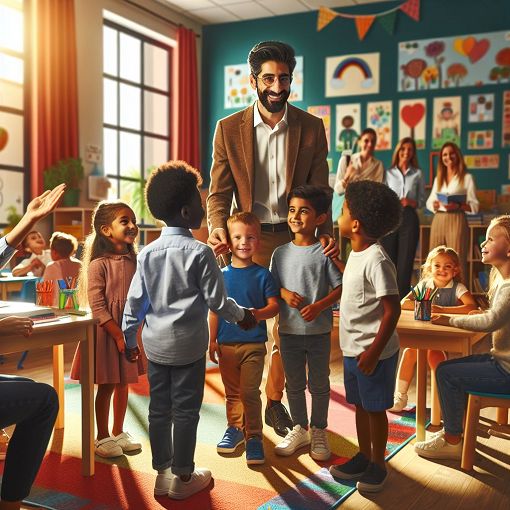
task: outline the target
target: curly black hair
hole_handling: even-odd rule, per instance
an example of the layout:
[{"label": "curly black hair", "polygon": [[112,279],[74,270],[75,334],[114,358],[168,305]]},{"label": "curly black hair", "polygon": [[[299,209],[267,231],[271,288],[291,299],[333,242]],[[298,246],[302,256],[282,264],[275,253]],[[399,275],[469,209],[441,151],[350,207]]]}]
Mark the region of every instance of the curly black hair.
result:
[{"label": "curly black hair", "polygon": [[402,206],[396,193],[386,185],[381,183],[367,180],[362,180],[349,183],[346,189],[345,196],[345,200],[350,212],[352,219],[358,220],[361,224],[367,236],[377,240],[394,231],[399,227],[402,217]]},{"label": "curly black hair", "polygon": [[301,185],[292,189],[287,196],[287,205],[289,205],[291,199],[295,197],[305,199],[309,201],[317,215],[327,213],[331,207],[333,195],[333,191],[330,187],[315,185]]},{"label": "curly black hair", "polygon": [[295,53],[293,48],[288,44],[278,41],[265,41],[257,44],[252,48],[248,56],[248,63],[250,67],[251,75],[258,76],[261,70],[262,64],[268,61],[282,62],[288,66],[291,78],[296,64]]},{"label": "curly black hair", "polygon": [[202,183],[202,178],[199,171],[184,161],[174,160],[161,165],[150,174],[145,187],[145,197],[147,205],[152,215],[157,219],[167,222],[179,214],[183,206],[188,205],[192,199],[195,191]]}]

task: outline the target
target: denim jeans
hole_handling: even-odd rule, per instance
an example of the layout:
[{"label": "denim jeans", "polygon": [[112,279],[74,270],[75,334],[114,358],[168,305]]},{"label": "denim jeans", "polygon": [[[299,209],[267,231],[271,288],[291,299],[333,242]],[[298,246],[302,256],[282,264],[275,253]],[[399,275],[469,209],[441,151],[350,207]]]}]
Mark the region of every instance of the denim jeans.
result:
[{"label": "denim jeans", "polygon": [[58,397],[54,389],[47,384],[35,382],[27,378],[12,376],[0,375],[0,428],[16,424],[14,432],[9,442],[1,486],[1,499],[5,501],[20,501],[27,497],[37,474],[45,453],[59,409]]},{"label": "denim jeans", "polygon": [[439,364],[436,370],[436,377],[445,431],[453,435],[460,435],[463,431],[463,417],[467,402],[467,391],[474,391],[491,393],[510,394],[510,373],[506,372],[490,354],[480,354],[445,361]]},{"label": "denim jeans", "polygon": [[196,444],[196,435],[199,418],[199,413],[203,398],[205,375],[205,356],[193,363],[181,366],[163,365],[148,361],[148,376],[150,388],[149,421],[149,437],[151,445],[153,468],[157,470],[172,468],[172,472],[177,475],[186,475],[194,472],[194,456]]},{"label": "denim jeans", "polygon": [[287,396],[291,414],[294,425],[308,426],[308,418],[305,393],[307,385],[307,365],[308,367],[308,386],[312,399],[312,405],[310,425],[322,429],[327,428],[327,423],[330,393],[329,369],[330,347],[330,333],[311,335],[289,335],[280,333],[280,350],[285,372]]}]

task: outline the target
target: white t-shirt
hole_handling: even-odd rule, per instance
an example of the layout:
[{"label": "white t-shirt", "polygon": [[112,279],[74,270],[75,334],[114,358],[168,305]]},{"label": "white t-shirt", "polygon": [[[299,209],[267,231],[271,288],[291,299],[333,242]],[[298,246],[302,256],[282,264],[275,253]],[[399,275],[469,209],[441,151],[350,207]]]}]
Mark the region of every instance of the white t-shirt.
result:
[{"label": "white t-shirt", "polygon": [[[384,312],[381,297],[399,294],[396,277],[395,267],[380,245],[376,243],[361,252],[351,251],[346,266],[343,276],[343,287],[340,305],[340,345],[344,355],[348,357],[355,357],[367,350],[371,345],[380,327],[382,317]],[[379,359],[389,358],[399,350],[399,341],[396,329],[392,334]]]},{"label": "white t-shirt", "polygon": [[[51,254],[51,250],[43,250],[42,254],[38,255],[34,253],[28,258],[22,260],[13,270],[27,268],[34,259],[38,258],[45,266],[52,262]],[[41,268],[38,268],[28,274],[32,274],[37,277],[42,277],[45,269],[45,267]]]}]

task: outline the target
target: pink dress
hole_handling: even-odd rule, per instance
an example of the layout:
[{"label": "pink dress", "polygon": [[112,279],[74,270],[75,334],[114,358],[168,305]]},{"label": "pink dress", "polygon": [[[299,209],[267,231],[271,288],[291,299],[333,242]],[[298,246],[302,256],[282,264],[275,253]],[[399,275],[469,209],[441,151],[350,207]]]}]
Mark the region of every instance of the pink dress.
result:
[{"label": "pink dress", "polygon": [[[120,384],[134,383],[138,381],[138,376],[146,372],[146,360],[143,352],[137,363],[130,363],[123,353],[119,353],[115,341],[101,325],[112,319],[121,327],[124,308],[130,284],[136,269],[136,259],[134,255],[128,254],[121,255],[113,254],[106,254],[101,257],[92,261],[88,269],[88,299],[93,316],[100,321],[96,328],[95,361],[95,384]],[[79,346],[71,367],[71,379],[79,379],[80,361]]]}]

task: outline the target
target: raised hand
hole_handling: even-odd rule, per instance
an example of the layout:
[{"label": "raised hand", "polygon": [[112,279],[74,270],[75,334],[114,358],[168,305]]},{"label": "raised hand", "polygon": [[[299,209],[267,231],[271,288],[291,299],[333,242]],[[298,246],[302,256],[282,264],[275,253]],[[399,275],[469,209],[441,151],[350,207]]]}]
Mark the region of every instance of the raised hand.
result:
[{"label": "raised hand", "polygon": [[31,201],[27,207],[26,216],[33,221],[37,221],[45,217],[54,210],[65,191],[66,185],[61,183],[52,190],[45,191],[45,192]]}]

